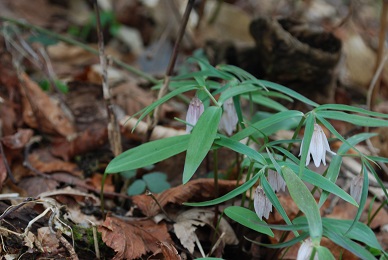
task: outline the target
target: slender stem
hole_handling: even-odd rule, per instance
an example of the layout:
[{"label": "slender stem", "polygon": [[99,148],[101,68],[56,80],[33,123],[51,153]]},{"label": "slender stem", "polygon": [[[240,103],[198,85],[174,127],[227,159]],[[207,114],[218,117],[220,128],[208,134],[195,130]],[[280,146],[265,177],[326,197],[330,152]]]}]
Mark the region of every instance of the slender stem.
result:
[{"label": "slender stem", "polygon": [[[68,36],[64,36],[43,28],[35,25],[29,24],[23,21],[19,21],[19,20],[1,16],[0,20],[8,22],[15,24],[20,27],[35,30],[35,31],[51,37],[66,43],[77,46],[87,51],[96,55],[99,54],[98,50],[87,45]],[[130,72],[145,79],[154,84],[157,84],[159,81],[150,75],[139,70],[115,58],[111,57],[109,59],[116,64],[124,68]]]},{"label": "slender stem", "polygon": [[[189,0],[186,7],[179,30],[177,39],[176,39],[170,60],[165,74],[164,83],[162,87],[160,88],[157,99],[159,100],[160,99],[167,93],[170,80],[170,76],[173,74],[174,68],[177,58],[183,36],[186,29],[187,24],[191,11],[193,8],[195,0]],[[149,128],[149,133],[151,133],[157,124],[159,119],[159,112],[162,106],[162,104],[155,108],[153,115],[154,115],[154,118],[153,118]]]},{"label": "slender stem", "polygon": [[216,106],[221,107],[221,106],[209,91],[206,87],[207,86],[202,86],[202,88],[209,97],[213,102]]},{"label": "slender stem", "polygon": [[[247,176],[246,182],[247,181],[251,180],[250,179],[254,164],[254,162],[251,162],[248,169]],[[243,207],[245,203],[246,196],[246,192],[244,192],[242,196],[241,206]]]}]

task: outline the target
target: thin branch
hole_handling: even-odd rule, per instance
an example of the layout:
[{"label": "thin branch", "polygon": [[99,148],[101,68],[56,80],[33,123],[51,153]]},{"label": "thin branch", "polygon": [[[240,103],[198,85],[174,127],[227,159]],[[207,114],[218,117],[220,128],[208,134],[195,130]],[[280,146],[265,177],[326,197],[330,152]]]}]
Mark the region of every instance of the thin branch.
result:
[{"label": "thin branch", "polygon": [[[178,36],[175,42],[172,54],[165,74],[164,83],[159,92],[158,95],[157,99],[159,100],[160,99],[167,93],[170,80],[170,77],[173,73],[174,68],[178,54],[178,53],[183,36],[186,29],[187,24],[191,11],[193,8],[195,0],[189,0],[186,7],[184,14],[182,18],[182,22],[179,29]],[[162,106],[161,104],[160,106],[156,107],[155,111],[154,112],[154,117],[151,123],[149,128],[149,132],[148,136],[150,136],[154,128],[157,124],[159,120],[159,112]]]},{"label": "thin branch", "polygon": [[103,33],[101,25],[99,9],[97,2],[97,0],[93,0],[93,3],[96,15],[97,30],[98,38],[99,53],[100,63],[102,71],[102,80],[103,94],[109,120],[108,127],[108,132],[109,140],[112,152],[115,156],[120,155],[122,151],[120,130],[118,122],[116,117],[112,108],[111,96],[109,87],[108,82],[107,67],[107,63],[105,53],[105,49],[104,42]]}]

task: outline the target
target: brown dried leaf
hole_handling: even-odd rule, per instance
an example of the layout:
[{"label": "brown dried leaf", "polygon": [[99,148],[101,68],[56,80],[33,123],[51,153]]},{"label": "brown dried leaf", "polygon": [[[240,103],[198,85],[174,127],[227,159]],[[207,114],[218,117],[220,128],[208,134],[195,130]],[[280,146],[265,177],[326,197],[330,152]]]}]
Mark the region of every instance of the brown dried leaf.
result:
[{"label": "brown dried leaf", "polygon": [[11,149],[19,149],[24,147],[28,142],[32,136],[33,135],[33,131],[30,129],[19,129],[15,134],[6,136],[1,139],[2,143],[6,146]]},{"label": "brown dried leaf", "polygon": [[107,217],[103,224],[97,230],[101,232],[103,241],[116,252],[116,254],[113,259],[135,259],[150,251],[154,252],[158,252],[158,243],[172,243],[170,236],[168,233],[166,225],[162,223],[156,224],[151,220],[125,222],[119,219],[111,217]]},{"label": "brown dried leaf", "polygon": [[6,168],[4,164],[4,160],[0,159],[0,191],[4,182],[7,177],[7,172]]},{"label": "brown dried leaf", "polygon": [[42,227],[38,229],[37,234],[37,239],[40,243],[41,249],[42,247],[43,251],[51,255],[57,255],[58,253],[58,248],[60,247],[59,242],[59,240],[57,239],[55,234],[51,233],[49,227]]},{"label": "brown dried leaf", "polygon": [[[199,201],[212,199],[214,194],[214,179],[198,179],[188,182],[187,184],[178,186],[167,190],[159,194],[155,195],[156,200],[158,201],[161,207],[163,207],[170,203],[180,204],[187,201],[192,200]],[[156,203],[150,196],[144,195],[137,195],[132,198],[133,202],[140,208],[144,215],[151,217],[157,215],[160,211],[160,207]],[[219,190],[220,196],[230,191],[236,187],[236,180],[219,180]]]},{"label": "brown dried leaf", "polygon": [[[75,134],[75,129],[73,124],[67,116],[62,110],[59,104],[55,102],[33,81],[24,73],[22,77],[25,88],[22,88],[23,100],[23,118],[27,125],[33,128],[42,130],[43,132],[51,134],[58,134],[65,137],[68,137]],[[33,102],[32,106],[30,102]]]},{"label": "brown dried leaf", "polygon": [[86,130],[80,134],[72,141],[67,141],[65,138],[55,141],[52,146],[51,153],[56,156],[62,158],[67,161],[77,155],[84,154],[88,152],[93,151],[99,148],[104,144],[105,144],[108,138],[107,131],[106,127],[97,124],[90,127]]},{"label": "brown dried leaf", "polygon": [[28,156],[28,160],[33,167],[38,170],[45,173],[66,172],[76,176],[82,177],[83,175],[82,171],[78,169],[77,165],[73,163],[64,161],[53,156],[48,150],[44,149],[36,150]]},{"label": "brown dried leaf", "polygon": [[[180,260],[182,259],[175,247],[174,248],[173,244],[163,243],[165,242],[161,242],[157,245],[161,248],[151,256],[147,259],[161,259],[176,260]],[[158,253],[163,255],[163,259],[162,257],[157,258]]]}]

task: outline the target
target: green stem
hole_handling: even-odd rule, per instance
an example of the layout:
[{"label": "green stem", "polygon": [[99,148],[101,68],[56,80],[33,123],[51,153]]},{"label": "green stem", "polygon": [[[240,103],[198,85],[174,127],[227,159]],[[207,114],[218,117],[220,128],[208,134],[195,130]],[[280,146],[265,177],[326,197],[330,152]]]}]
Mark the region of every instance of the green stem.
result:
[{"label": "green stem", "polygon": [[209,91],[206,87],[207,86],[202,86],[201,89],[203,89],[205,92],[210,98],[216,106],[221,107],[221,106]]},{"label": "green stem", "polygon": [[[40,33],[44,34],[61,41],[73,45],[78,46],[87,51],[96,55],[99,54],[98,50],[78,41],[67,36],[64,36],[43,28],[35,25],[29,24],[19,20],[1,16],[0,20],[12,23],[20,27],[28,29],[32,29]],[[150,75],[139,70],[113,57],[108,58],[114,63],[124,68],[130,72],[145,79],[154,84],[160,83],[159,81]]]},{"label": "green stem", "polygon": [[[254,162],[251,162],[248,169],[247,176],[247,177],[246,181],[249,181],[251,176],[252,171],[254,164]],[[246,192],[244,192],[242,196],[241,207],[243,207],[245,203],[246,196]]]}]

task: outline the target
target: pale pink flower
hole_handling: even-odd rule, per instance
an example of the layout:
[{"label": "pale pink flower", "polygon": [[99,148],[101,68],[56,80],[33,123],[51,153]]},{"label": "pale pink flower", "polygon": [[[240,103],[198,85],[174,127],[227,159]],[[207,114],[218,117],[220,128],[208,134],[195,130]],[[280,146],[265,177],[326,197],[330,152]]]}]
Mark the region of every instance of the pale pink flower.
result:
[{"label": "pale pink flower", "polygon": [[232,98],[230,98],[224,102],[223,107],[223,112],[219,125],[219,129],[224,132],[228,135],[232,135],[233,131],[236,130],[236,126],[238,122],[238,117],[235,108],[234,103]]},{"label": "pale pink flower", "polygon": [[[325,164],[326,166],[326,151],[331,152],[329,144],[326,136],[322,129],[319,125],[315,123],[314,126],[314,130],[309,148],[306,160],[306,166],[309,165],[310,161],[310,154],[312,157],[314,162],[314,166],[319,167],[322,160],[324,166]],[[303,139],[301,143],[299,157],[302,153]]]},{"label": "pale pink flower", "polygon": [[268,181],[272,189],[276,192],[281,190],[285,191],[286,182],[285,184],[285,182],[279,173],[276,171],[269,169],[268,172]]},{"label": "pale pink flower", "polygon": [[352,181],[350,185],[350,194],[355,200],[358,204],[360,202],[363,185],[363,174],[358,174],[360,175],[355,176]]},{"label": "pale pink flower", "polygon": [[[297,260],[310,260],[313,249],[313,244],[310,238],[309,238],[304,241],[303,242],[298,251],[297,258]],[[315,253],[314,260],[318,260],[318,257],[317,253]]]},{"label": "pale pink flower", "polygon": [[269,217],[269,213],[272,212],[272,204],[268,198],[267,197],[264,191],[261,186],[258,186],[255,191],[254,196],[254,208],[257,215],[260,219],[261,221],[264,216],[267,220]]},{"label": "pale pink flower", "polygon": [[204,106],[201,100],[196,97],[194,97],[190,102],[186,117],[186,122],[190,124],[191,125],[186,125],[186,132],[189,133],[190,133],[193,127],[191,126],[195,126],[199,118],[204,111]]}]

